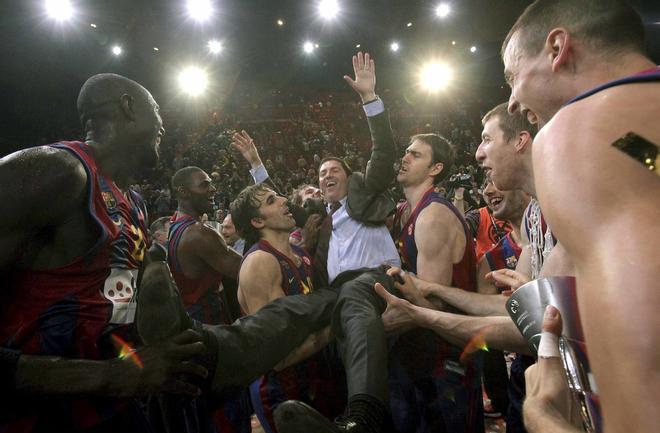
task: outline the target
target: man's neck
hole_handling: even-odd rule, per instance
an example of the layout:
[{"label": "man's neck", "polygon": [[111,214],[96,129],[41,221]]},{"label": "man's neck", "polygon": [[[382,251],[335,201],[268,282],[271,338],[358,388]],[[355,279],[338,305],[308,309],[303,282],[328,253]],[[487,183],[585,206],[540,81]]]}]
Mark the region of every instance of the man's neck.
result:
[{"label": "man's neck", "polygon": [[289,241],[289,231],[279,231],[264,229],[261,233],[261,239],[265,240],[271,245],[278,250],[287,256],[293,258],[294,254],[293,250]]},{"label": "man's neck", "polygon": [[408,203],[408,205],[411,210],[415,208],[429,189],[433,188],[433,184],[430,180],[421,184],[416,185],[412,186],[408,186],[403,188],[404,194]]},{"label": "man's neck", "polygon": [[118,153],[113,149],[111,145],[104,144],[106,140],[100,141],[95,139],[90,131],[86,138],[85,143],[91,148],[96,163],[102,173],[122,189],[127,188],[131,177],[130,168],[128,171],[128,160],[125,158],[119,158]]},{"label": "man's neck", "polygon": [[184,202],[179,202],[177,209],[177,213],[182,213],[188,215],[192,217],[197,221],[201,221],[202,215],[202,214],[193,209],[188,203]]},{"label": "man's neck", "polygon": [[517,218],[515,218],[507,220],[511,225],[512,226],[512,230],[511,235],[516,244],[520,245],[520,230],[522,222],[522,218],[523,214],[519,214],[521,215]]}]

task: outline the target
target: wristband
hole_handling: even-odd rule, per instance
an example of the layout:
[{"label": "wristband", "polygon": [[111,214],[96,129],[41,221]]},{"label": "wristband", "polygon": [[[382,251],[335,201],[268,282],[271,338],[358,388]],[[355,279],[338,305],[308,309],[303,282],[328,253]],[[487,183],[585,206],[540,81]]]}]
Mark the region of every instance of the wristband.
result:
[{"label": "wristband", "polygon": [[0,347],[0,389],[7,390],[13,390],[15,387],[15,375],[19,359],[21,355],[21,352],[17,350]]},{"label": "wristband", "polygon": [[559,337],[551,332],[543,331],[541,337],[539,344],[538,351],[538,358],[560,358],[559,345]]},{"label": "wristband", "polygon": [[375,98],[368,101],[363,102],[362,106],[363,105],[364,106],[376,101],[380,98],[378,96],[377,94]]}]

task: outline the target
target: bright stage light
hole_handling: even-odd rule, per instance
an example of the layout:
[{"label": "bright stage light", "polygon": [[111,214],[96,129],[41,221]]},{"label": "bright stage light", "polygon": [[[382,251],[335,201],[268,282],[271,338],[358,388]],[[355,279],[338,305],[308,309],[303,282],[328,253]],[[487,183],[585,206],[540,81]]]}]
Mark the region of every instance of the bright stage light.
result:
[{"label": "bright stage light", "polygon": [[360,48],[361,46],[361,44],[356,44],[356,48]]},{"label": "bright stage light", "polygon": [[390,45],[390,47],[391,51],[396,52],[401,48],[397,42],[392,42]]},{"label": "bright stage light", "polygon": [[436,15],[441,18],[445,18],[446,17],[450,14],[451,10],[450,6],[446,3],[440,3],[436,8]]},{"label": "bright stage light", "polygon": [[58,21],[65,21],[69,19],[73,16],[73,8],[69,0],[45,0],[45,8],[48,15],[52,18]]},{"label": "bright stage light", "polygon": [[210,18],[213,13],[213,7],[210,0],[187,0],[187,6],[188,14],[194,19],[201,22],[205,21]]},{"label": "bright stage light", "polygon": [[284,24],[284,20],[280,19],[277,20],[277,25],[279,26],[283,26]]},{"label": "bright stage light", "polygon": [[216,55],[220,53],[223,49],[222,43],[219,41],[214,39],[209,41],[207,45],[209,52]]},{"label": "bright stage light", "polygon": [[115,56],[119,56],[121,55],[123,51],[122,47],[118,45],[114,45],[112,48],[112,52]]},{"label": "bright stage light", "polygon": [[456,45],[456,41],[452,41],[452,45],[455,46]]},{"label": "bright stage light", "polygon": [[453,77],[453,71],[445,64],[437,62],[433,62],[422,68],[419,78],[419,83],[422,88],[430,92],[436,92],[445,89]]},{"label": "bright stage light", "polygon": [[412,27],[413,23],[412,22],[408,22],[406,26],[408,27]]},{"label": "bright stage light", "polygon": [[90,23],[90,26],[93,28],[97,28],[97,25],[94,23]]},{"label": "bright stage light", "polygon": [[320,16],[325,19],[332,19],[336,17],[339,12],[339,6],[337,0],[321,0],[318,6],[318,11]]},{"label": "bright stage light", "polygon": [[476,53],[477,49],[477,47],[475,46],[471,46],[470,51],[472,53]]},{"label": "bright stage light", "polygon": [[206,72],[195,66],[190,66],[181,71],[178,77],[178,82],[182,91],[187,94],[194,97],[201,95],[206,90],[208,83]]},{"label": "bright stage light", "polygon": [[314,51],[315,47],[315,45],[314,43],[310,41],[306,41],[303,45],[303,50],[306,54],[310,54]]}]

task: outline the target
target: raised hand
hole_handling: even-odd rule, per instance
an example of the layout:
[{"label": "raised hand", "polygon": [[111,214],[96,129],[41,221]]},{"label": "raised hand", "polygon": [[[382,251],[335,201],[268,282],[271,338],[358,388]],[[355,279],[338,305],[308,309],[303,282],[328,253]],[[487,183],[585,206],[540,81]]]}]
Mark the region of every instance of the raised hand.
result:
[{"label": "raised hand", "polygon": [[376,99],[375,88],[376,83],[375,64],[368,53],[358,52],[352,59],[353,67],[355,76],[355,80],[346,75],[343,78],[359,95],[363,103]]},{"label": "raised hand", "polygon": [[252,168],[255,168],[262,164],[259,154],[254,141],[246,131],[242,130],[239,134],[239,132],[233,134],[231,144],[233,148],[240,152],[244,159],[250,164]]}]

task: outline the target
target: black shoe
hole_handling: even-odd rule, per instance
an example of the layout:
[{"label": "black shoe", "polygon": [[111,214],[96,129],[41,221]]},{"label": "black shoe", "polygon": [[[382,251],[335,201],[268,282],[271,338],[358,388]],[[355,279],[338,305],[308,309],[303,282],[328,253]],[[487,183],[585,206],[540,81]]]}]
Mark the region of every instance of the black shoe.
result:
[{"label": "black shoe", "polygon": [[274,419],[276,427],[279,433],[370,433],[368,427],[359,419],[352,417],[343,417],[339,418],[333,423],[317,411],[308,405],[302,402],[294,400],[289,400],[279,405],[274,412]]}]

